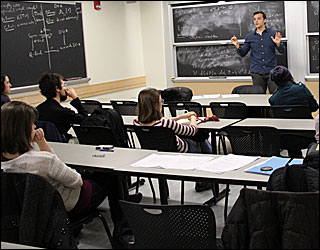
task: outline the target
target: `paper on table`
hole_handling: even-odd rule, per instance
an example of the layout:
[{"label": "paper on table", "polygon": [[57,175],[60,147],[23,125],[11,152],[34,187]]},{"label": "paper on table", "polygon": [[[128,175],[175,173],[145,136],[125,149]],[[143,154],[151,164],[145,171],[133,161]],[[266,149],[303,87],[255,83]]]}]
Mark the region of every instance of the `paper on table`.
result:
[{"label": "paper on table", "polygon": [[199,167],[212,159],[212,157],[196,156],[175,155],[155,154],[151,154],[143,159],[130,165],[132,167],[144,167],[157,168],[172,169],[191,170],[195,170],[199,168]]},{"label": "paper on table", "polygon": [[[190,124],[190,120],[188,119],[181,119],[177,121],[177,122],[181,124],[188,125]],[[198,120],[196,121],[198,125],[201,121],[199,120]]]},{"label": "paper on table", "polygon": [[203,98],[219,98],[220,96],[220,94],[214,94],[210,95],[203,95]]},{"label": "paper on table", "polygon": [[214,159],[202,165],[198,170],[201,170],[219,174],[221,174],[225,172],[238,169],[260,158],[259,156],[244,156],[240,155],[228,154],[229,155],[222,156],[216,159]]},{"label": "paper on table", "polygon": [[224,95],[221,95],[222,98],[227,98],[240,97],[239,94],[228,94]]}]

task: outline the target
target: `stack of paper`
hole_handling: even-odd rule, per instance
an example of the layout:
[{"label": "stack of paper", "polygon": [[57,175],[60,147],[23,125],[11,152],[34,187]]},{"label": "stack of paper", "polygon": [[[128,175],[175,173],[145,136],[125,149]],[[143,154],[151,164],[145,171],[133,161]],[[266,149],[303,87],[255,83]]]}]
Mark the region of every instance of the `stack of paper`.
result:
[{"label": "stack of paper", "polygon": [[224,94],[226,95],[221,95],[222,98],[227,98],[240,97],[240,95],[238,94]]},{"label": "stack of paper", "polygon": [[200,170],[220,174],[229,171],[238,169],[254,161],[260,157],[256,156],[242,156],[230,154],[225,156],[222,156],[217,158],[201,156],[190,156],[183,154],[176,155],[152,154],[137,162],[131,165],[131,167],[142,167],[170,169],[191,170]]},{"label": "stack of paper", "polygon": [[201,166],[200,166],[199,170],[201,170],[214,173],[221,174],[228,171],[236,170],[260,158],[259,156],[246,156],[229,154],[228,155],[222,156],[216,159],[207,162]]},{"label": "stack of paper", "polygon": [[143,159],[131,165],[133,167],[146,167],[155,168],[172,169],[191,170],[195,170],[199,168],[199,166],[212,159],[212,157],[196,156],[189,156],[177,154],[177,155],[152,154],[151,154]]}]

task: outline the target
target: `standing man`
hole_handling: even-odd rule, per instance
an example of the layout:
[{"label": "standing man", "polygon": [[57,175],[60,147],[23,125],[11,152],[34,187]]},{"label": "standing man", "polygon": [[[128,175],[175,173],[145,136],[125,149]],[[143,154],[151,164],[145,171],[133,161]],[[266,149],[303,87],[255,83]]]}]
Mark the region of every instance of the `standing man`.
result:
[{"label": "standing man", "polygon": [[[48,121],[54,123],[61,134],[64,135],[67,141],[72,137],[68,132],[72,125],[73,124],[80,124],[82,120],[88,117],[88,113],[82,105],[78,96],[76,92],[73,88],[67,88],[64,84],[62,76],[58,74],[54,73],[44,73],[41,77],[39,81],[39,87],[42,95],[46,97],[46,101],[45,101],[37,106],[37,109],[39,113],[39,120]],[[77,109],[78,113],[77,113],[70,109],[62,106],[60,103],[66,100],[68,96],[72,98],[71,105]]]},{"label": "standing man", "polygon": [[270,93],[272,94],[276,92],[277,88],[276,84],[272,81],[269,78],[270,71],[277,66],[277,61],[275,53],[275,48],[281,53],[283,53],[284,49],[283,43],[281,41],[282,36],[280,32],[274,31],[266,27],[266,15],[263,11],[258,11],[253,14],[254,18],[254,23],[256,27],[255,31],[249,33],[245,40],[244,45],[240,47],[237,37],[235,35],[230,39],[237,49],[237,53],[241,56],[244,57],[249,51],[251,48],[250,68],[250,72],[252,77],[253,85],[261,86],[266,93],[267,87],[268,87]]}]

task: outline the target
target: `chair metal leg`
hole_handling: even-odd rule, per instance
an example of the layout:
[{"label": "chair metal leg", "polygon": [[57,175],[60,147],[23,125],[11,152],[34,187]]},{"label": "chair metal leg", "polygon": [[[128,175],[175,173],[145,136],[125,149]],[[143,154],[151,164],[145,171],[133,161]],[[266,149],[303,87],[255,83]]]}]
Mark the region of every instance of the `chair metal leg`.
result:
[{"label": "chair metal leg", "polygon": [[156,203],[156,196],[153,184],[151,178],[149,177],[148,179],[152,193],[153,197],[153,203]]},{"label": "chair metal leg", "polygon": [[181,184],[181,205],[185,204],[184,203],[184,182],[182,179]]},{"label": "chair metal leg", "polygon": [[102,222],[104,226],[105,230],[107,234],[112,247],[113,249],[117,248],[115,246],[111,232],[105,219],[102,214],[98,212],[98,217]]},{"label": "chair metal leg", "polygon": [[226,222],[227,217],[228,201],[228,196],[230,191],[229,186],[229,184],[226,184],[226,188],[225,199],[224,216],[224,221]]},{"label": "chair metal leg", "polygon": [[213,197],[205,202],[204,205],[206,205],[210,207],[214,205],[216,205],[216,203],[225,197],[226,193],[226,189],[225,189],[220,192],[219,191],[219,185],[218,183],[214,183],[212,187],[213,195]]}]

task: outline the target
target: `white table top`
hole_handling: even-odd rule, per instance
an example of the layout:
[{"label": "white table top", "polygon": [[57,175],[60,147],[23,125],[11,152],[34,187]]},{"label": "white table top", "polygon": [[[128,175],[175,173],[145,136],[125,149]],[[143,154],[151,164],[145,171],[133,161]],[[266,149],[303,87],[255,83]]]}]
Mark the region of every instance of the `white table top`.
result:
[{"label": "white table top", "polygon": [[12,243],[4,242],[1,241],[1,249],[44,249],[42,248],[36,247],[24,245]]},{"label": "white table top", "polygon": [[[199,123],[198,126],[199,129],[207,129],[218,130],[230,125],[239,121],[241,119],[221,119],[218,121],[210,121],[202,123]],[[137,118],[137,116],[122,116],[123,120],[125,126],[133,126],[133,120]]]},{"label": "white table top", "polygon": [[[150,150],[114,148],[114,152],[102,152],[95,150],[95,146],[61,143],[49,142],[49,144],[54,150],[58,157],[65,163],[80,166],[91,167],[117,171],[120,172],[127,172],[143,174],[161,175],[170,176],[174,179],[178,179],[182,177],[218,179],[222,181],[231,182],[236,182],[242,185],[251,182],[261,182],[262,184],[266,184],[269,178],[269,176],[250,173],[244,173],[245,169],[269,158],[270,157],[262,157],[253,163],[247,165],[238,170],[226,172],[222,174],[216,174],[204,171],[196,170],[196,171],[172,169],[164,169],[144,168],[130,167],[131,164],[140,160],[153,153],[162,154],[180,154],[176,153],[159,152]],[[215,158],[222,155],[205,155]],[[104,155],[104,157],[93,157],[93,155]],[[204,156],[200,154],[189,154],[187,155]]]},{"label": "white table top", "polygon": [[274,127],[280,130],[303,130],[314,131],[315,129],[315,123],[313,119],[278,119],[274,118],[270,119],[266,118],[248,118],[232,125],[233,126],[269,126]]},{"label": "white table top", "polygon": [[270,106],[269,101],[268,103],[269,98],[273,95],[269,94],[243,94],[239,95],[226,95],[231,97],[226,98],[222,98],[221,96],[216,98],[204,98],[206,97],[200,99],[196,98],[191,100],[197,102],[204,106],[209,106],[210,102],[242,102],[246,104],[248,106]]}]

